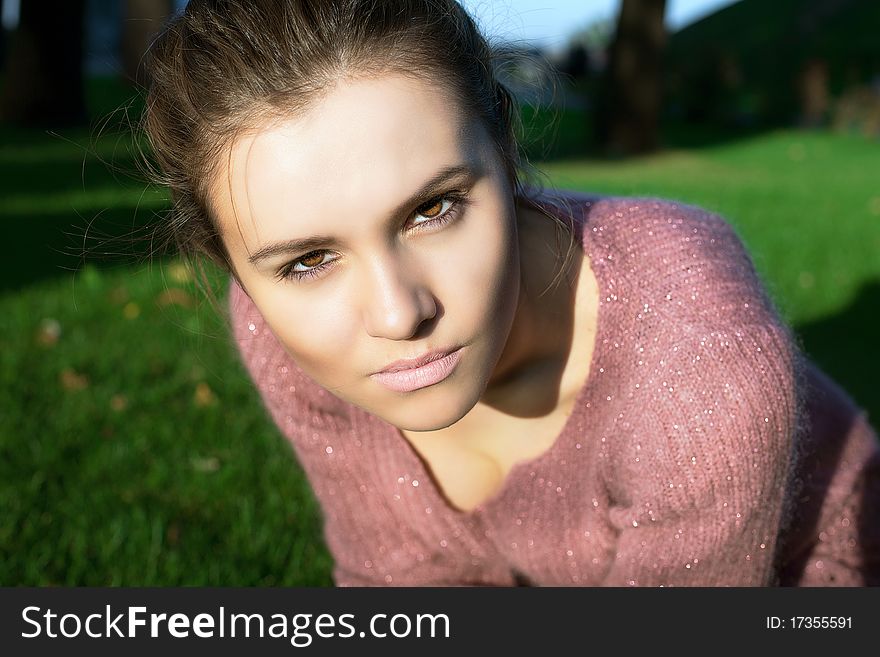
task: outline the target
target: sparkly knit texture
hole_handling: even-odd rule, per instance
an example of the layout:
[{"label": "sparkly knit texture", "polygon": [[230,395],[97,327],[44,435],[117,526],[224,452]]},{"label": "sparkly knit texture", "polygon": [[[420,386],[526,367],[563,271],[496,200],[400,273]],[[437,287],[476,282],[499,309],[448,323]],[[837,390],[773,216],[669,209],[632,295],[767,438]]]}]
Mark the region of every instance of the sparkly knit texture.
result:
[{"label": "sparkly knit texture", "polygon": [[867,416],[840,387],[804,356],[764,289],[740,238],[724,219],[693,207],[653,199],[589,198],[571,192],[543,197],[551,211],[570,216],[600,287],[600,305],[591,369],[563,429],[547,452],[513,466],[500,490],[470,512],[450,506],[425,464],[396,427],[322,389],[295,365],[250,299],[233,280],[230,284],[229,308],[232,331],[243,362],[275,424],[292,445],[320,503],[337,585],[764,586],[855,586],[880,584],[880,448]]}]

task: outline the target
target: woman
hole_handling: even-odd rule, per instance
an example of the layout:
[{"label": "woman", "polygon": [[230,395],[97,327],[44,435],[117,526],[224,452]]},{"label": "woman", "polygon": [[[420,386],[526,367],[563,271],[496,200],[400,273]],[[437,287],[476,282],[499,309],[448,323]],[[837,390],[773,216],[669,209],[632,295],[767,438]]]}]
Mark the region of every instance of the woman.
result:
[{"label": "woman", "polygon": [[858,585],[878,583],[878,529],[869,500],[879,499],[877,441],[863,411],[801,354],[759,281],[740,239],[724,220],[691,207],[651,199],[602,199],[525,185],[515,137],[515,108],[507,91],[493,78],[492,54],[470,18],[454,1],[192,1],[152,47],[146,130],[175,202],[174,236],[182,253],[205,253],[231,272],[229,306],[235,342],[269,412],[294,449],[321,504],[337,585]]}]

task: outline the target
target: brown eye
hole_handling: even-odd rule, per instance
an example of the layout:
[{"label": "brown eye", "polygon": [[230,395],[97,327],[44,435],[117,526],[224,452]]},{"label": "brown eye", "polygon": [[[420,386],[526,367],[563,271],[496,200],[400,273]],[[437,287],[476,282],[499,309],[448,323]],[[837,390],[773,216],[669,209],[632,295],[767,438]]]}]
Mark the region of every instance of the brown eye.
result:
[{"label": "brown eye", "polygon": [[438,199],[418,208],[418,214],[430,219],[438,216],[441,212],[443,208],[443,199]]},{"label": "brown eye", "polygon": [[309,252],[292,262],[279,273],[279,278],[289,280],[303,280],[319,276],[339,258],[333,258],[331,252],[324,250],[318,250]]},{"label": "brown eye", "polygon": [[310,269],[317,267],[324,263],[324,259],[328,255],[322,251],[313,251],[310,253],[306,253],[303,257],[296,261],[296,267],[303,267]]},{"label": "brown eye", "polygon": [[437,198],[423,204],[417,208],[412,221],[412,230],[419,230],[438,229],[457,218],[459,210],[464,203],[463,199],[453,194]]},{"label": "brown eye", "polygon": [[319,266],[323,262],[325,255],[321,252],[314,251],[310,253],[299,259],[299,263],[304,266],[310,268]]}]

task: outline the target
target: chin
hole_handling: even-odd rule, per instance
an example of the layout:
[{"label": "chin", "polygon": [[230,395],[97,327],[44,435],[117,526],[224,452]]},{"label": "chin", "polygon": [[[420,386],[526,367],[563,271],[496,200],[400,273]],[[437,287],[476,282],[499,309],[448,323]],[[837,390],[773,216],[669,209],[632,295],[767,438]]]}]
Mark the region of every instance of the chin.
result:
[{"label": "chin", "polygon": [[451,418],[440,419],[428,418],[421,418],[412,422],[406,420],[398,421],[388,420],[392,425],[401,430],[416,432],[431,432],[443,430],[456,423],[464,414]]},{"label": "chin", "polygon": [[[462,419],[475,405],[479,398],[479,391],[475,391],[471,394],[461,394],[466,391],[456,391],[460,394],[451,394],[438,388],[435,394],[426,394],[411,398],[396,405],[387,413],[382,415],[383,419],[401,430],[424,432],[435,431],[447,428]],[[434,392],[429,389],[423,389],[423,393]]]}]

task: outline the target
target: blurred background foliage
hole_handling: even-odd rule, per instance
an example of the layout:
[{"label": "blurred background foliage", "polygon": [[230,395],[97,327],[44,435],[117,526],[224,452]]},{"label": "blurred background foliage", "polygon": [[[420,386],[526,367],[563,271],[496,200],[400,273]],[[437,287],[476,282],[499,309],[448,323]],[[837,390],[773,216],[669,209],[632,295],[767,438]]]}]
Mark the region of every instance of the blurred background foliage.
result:
[{"label": "blurred background foliage", "polygon": [[[292,452],[268,417],[234,350],[225,317],[205,301],[192,275],[170,249],[153,239],[168,207],[168,194],[147,184],[137,170],[139,137],[131,132],[142,108],[138,55],[172,9],[171,3],[73,1],[64,20],[39,12],[36,0],[20,0],[20,26],[2,31],[0,93],[0,212],[7,236],[0,287],[0,545],[0,585],[330,585],[330,561],[321,538],[319,511]],[[722,214],[737,228],[784,319],[793,325],[806,352],[848,390],[878,425],[880,394],[873,377],[880,364],[875,331],[880,307],[880,100],[880,4],[872,0],[742,0],[672,34],[656,33],[658,2],[628,0],[633,26],[646,19],[656,32],[653,44],[630,43],[658,60],[657,99],[618,116],[608,110],[633,102],[632,81],[614,79],[614,47],[620,48],[621,19],[608,19],[573,31],[567,49],[552,54],[521,47],[521,59],[500,73],[522,102],[524,149],[553,185],[605,194],[652,195],[697,204]],[[208,265],[211,288],[223,300],[228,278]],[[113,66],[95,65],[95,51],[116,53]],[[139,33],[111,26],[138,17]],[[622,117],[637,127],[621,132],[611,124]]]}]

